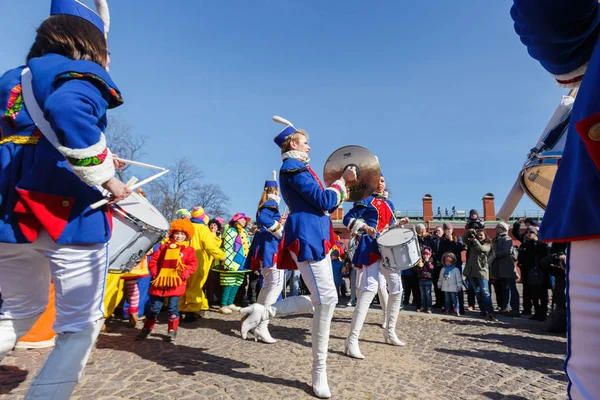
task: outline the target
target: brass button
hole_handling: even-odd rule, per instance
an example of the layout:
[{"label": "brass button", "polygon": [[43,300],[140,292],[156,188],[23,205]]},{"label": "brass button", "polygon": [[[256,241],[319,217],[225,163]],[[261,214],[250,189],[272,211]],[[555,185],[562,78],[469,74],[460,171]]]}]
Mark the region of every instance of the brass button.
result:
[{"label": "brass button", "polygon": [[61,201],[61,206],[66,208],[67,207],[71,204],[70,203],[68,200],[65,200]]},{"label": "brass button", "polygon": [[589,138],[594,141],[600,141],[600,123],[596,123],[589,129],[588,134]]}]

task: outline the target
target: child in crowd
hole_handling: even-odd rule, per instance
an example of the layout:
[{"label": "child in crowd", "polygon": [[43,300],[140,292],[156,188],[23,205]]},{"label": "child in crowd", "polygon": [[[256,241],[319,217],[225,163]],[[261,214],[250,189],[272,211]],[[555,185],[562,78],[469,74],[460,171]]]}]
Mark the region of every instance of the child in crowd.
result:
[{"label": "child in crowd", "polygon": [[151,307],[146,319],[142,330],[137,337],[138,340],[146,339],[151,332],[157,320],[157,317],[163,306],[165,299],[167,299],[169,312],[167,341],[173,341],[176,337],[179,321],[179,298],[185,294],[187,278],[194,273],[197,267],[197,261],[195,251],[189,244],[194,232],[194,229],[189,219],[180,219],[172,222],[167,242],[163,244],[153,253],[149,263],[149,269],[152,279],[149,291],[151,298]]},{"label": "child in crowd", "polygon": [[462,290],[463,281],[462,280],[461,272],[456,265],[456,257],[452,252],[447,252],[442,257],[443,268],[441,271],[437,285],[445,294],[445,314],[449,314],[450,307],[452,302],[456,315],[460,316],[457,294],[459,290]]},{"label": "child in crowd", "polygon": [[432,293],[434,264],[431,261],[432,250],[428,247],[423,247],[423,264],[419,267],[417,267],[417,276],[419,280],[421,299],[421,308],[416,310],[419,312],[423,311],[431,314],[432,302]]}]

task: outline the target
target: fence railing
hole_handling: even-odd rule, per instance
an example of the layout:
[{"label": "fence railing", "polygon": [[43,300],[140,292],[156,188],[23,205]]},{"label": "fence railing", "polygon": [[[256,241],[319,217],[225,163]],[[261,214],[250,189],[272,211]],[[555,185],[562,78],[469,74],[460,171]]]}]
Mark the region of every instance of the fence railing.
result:
[{"label": "fence railing", "polygon": [[[468,218],[468,211],[457,210],[455,213],[449,211],[446,215],[445,211],[438,213],[434,211],[433,219],[438,220],[464,220]],[[541,220],[544,215],[544,210],[517,210],[511,215],[510,220],[517,220],[520,218],[532,218],[535,220]],[[423,211],[421,210],[400,209],[395,211],[395,215],[398,217],[407,217],[417,219],[423,219]],[[483,211],[478,211],[480,218],[483,218]]]}]

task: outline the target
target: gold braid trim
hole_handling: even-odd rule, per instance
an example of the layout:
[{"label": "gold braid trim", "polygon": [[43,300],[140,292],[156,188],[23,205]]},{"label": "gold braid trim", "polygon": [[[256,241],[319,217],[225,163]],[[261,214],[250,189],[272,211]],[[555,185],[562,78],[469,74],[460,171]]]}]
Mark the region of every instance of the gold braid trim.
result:
[{"label": "gold braid trim", "polygon": [[1,138],[0,141],[0,145],[2,145],[6,143],[14,143],[18,145],[34,145],[38,144],[40,137],[38,136],[30,136],[12,135],[14,136],[9,136]]}]

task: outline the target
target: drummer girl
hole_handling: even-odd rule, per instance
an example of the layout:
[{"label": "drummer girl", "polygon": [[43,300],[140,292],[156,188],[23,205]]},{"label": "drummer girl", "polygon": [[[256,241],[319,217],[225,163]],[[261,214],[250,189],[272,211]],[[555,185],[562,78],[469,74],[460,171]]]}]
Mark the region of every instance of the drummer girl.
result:
[{"label": "drummer girl", "polygon": [[[260,269],[263,277],[263,284],[258,297],[258,303],[269,306],[276,302],[283,289],[285,271],[276,267],[279,241],[282,237],[283,227],[280,222],[281,217],[278,207],[280,201],[279,190],[276,180],[276,172],[273,170],[273,179],[266,181],[259,205],[256,219],[258,226],[258,230],[254,237],[250,249],[249,256],[246,261],[246,268],[256,271]],[[260,323],[253,331],[254,337],[266,343],[275,343],[268,330],[268,319]]]},{"label": "drummer girl", "polygon": [[[104,132],[107,126],[106,110],[122,105],[123,98],[107,71],[109,60],[106,36],[108,32],[108,9],[105,1],[98,1],[104,20],[92,10],[75,0],[52,0],[51,16],[41,23],[26,61],[34,82],[20,79],[25,66],[20,66],[0,75],[0,200],[0,278],[3,302],[0,312],[0,361],[35,323],[47,306],[50,280],[54,281],[56,297],[56,319],[53,327],[57,334],[56,345],[34,379],[25,398],[69,397],[80,377],[104,321],[102,303],[107,271],[107,244],[111,234],[109,208],[90,209],[90,205],[103,197],[97,186],[102,186],[113,195],[113,202],[126,198],[131,190],[114,176],[113,156],[107,146]],[[32,118],[41,122],[40,115],[52,126],[41,133]],[[31,102],[23,98],[31,87],[35,96]],[[57,136],[56,148],[45,136]]]},{"label": "drummer girl", "polygon": [[360,359],[364,358],[358,346],[358,339],[370,305],[378,289],[380,272],[384,275],[390,293],[387,306],[384,336],[385,342],[397,346],[404,346],[403,342],[398,339],[395,332],[396,323],[400,307],[402,292],[401,274],[379,266],[381,257],[377,244],[376,237],[386,228],[408,222],[408,218],[404,218],[397,222],[394,213],[394,206],[385,194],[386,185],[385,178],[381,176],[379,184],[375,193],[364,200],[355,203],[353,208],[346,214],[343,221],[345,226],[353,233],[359,233],[363,234],[355,251],[352,264],[362,269],[357,284],[360,295],[353,315],[350,334],[345,342],[345,353],[351,357]]}]

